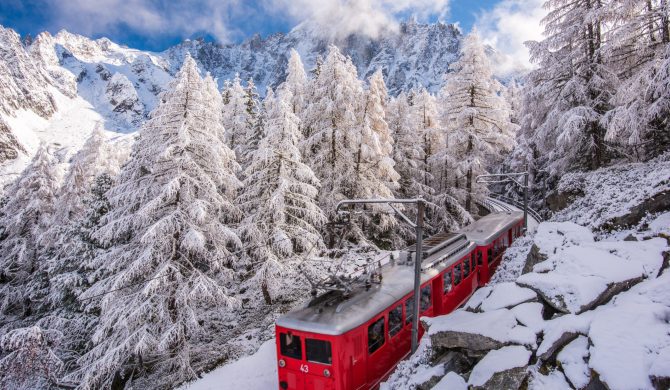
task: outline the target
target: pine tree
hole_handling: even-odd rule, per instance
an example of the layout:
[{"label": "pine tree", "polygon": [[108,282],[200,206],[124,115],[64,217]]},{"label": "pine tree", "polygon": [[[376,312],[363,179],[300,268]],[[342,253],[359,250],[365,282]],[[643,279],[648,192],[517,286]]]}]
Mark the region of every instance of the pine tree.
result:
[{"label": "pine tree", "polygon": [[58,188],[59,176],[55,159],[49,152],[45,144],[41,144],[33,159],[8,191],[8,199],[1,211],[0,224],[0,311],[23,318],[27,317],[42,308],[42,292],[46,284],[46,266],[39,260],[44,248],[40,238],[51,224],[54,213],[54,202]]},{"label": "pine tree", "polygon": [[252,152],[249,166],[245,172],[244,189],[239,198],[240,206],[246,216],[240,225],[240,234],[253,264],[253,276],[248,284],[261,290],[266,304],[289,297],[296,288],[296,280],[300,279],[295,255],[323,246],[319,230],[326,220],[316,201],[319,183],[313,172],[302,160],[298,145],[300,139],[299,120],[292,110],[292,95],[285,88],[276,98],[270,89],[265,100],[267,119],[266,135],[259,144],[258,149]]},{"label": "pine tree", "polygon": [[457,163],[456,167],[457,181],[462,177],[466,179],[465,192],[465,209],[469,212],[473,212],[473,201],[483,198],[486,188],[475,183],[475,177],[486,172],[489,166],[502,160],[501,153],[511,151],[517,126],[511,122],[509,106],[500,95],[501,86],[493,77],[491,67],[476,29],[464,39],[461,58],[451,66],[454,72],[448,75],[443,91],[445,101],[443,106],[446,129],[449,135],[449,143],[447,147]]},{"label": "pine tree", "polygon": [[176,383],[195,377],[190,361],[198,356],[194,350],[201,325],[208,311],[230,308],[237,305],[236,299],[228,294],[236,264],[230,248],[239,247],[239,239],[223,222],[237,218],[239,213],[232,201],[240,185],[235,175],[238,168],[233,152],[220,141],[222,132],[220,115],[222,102],[219,95],[212,96],[211,88],[200,78],[194,59],[187,57],[184,64],[149,120],[142,128],[140,137],[134,145],[130,161],[124,166],[118,182],[108,193],[111,209],[92,238],[111,249],[96,258],[95,265],[104,277],[85,292],[84,298],[104,292],[101,304],[100,320],[93,337],[94,347],[80,359],[81,369],[72,376],[81,379],[81,388],[109,387],[117,373],[123,377],[126,370],[151,369],[166,383]]},{"label": "pine tree", "polygon": [[244,138],[244,142],[240,147],[240,160],[243,168],[246,168],[250,162],[250,156],[257,148],[260,141],[263,137],[264,128],[263,117],[263,111],[260,103],[260,99],[253,79],[250,78],[245,89],[246,125]]},{"label": "pine tree", "polygon": [[667,120],[670,110],[670,70],[670,33],[668,23],[670,11],[670,6],[666,0],[657,1],[645,0],[616,0],[609,3],[608,20],[611,26],[605,34],[606,42],[603,48],[605,60],[611,69],[615,70],[622,83],[612,101],[613,109],[607,113],[603,121],[607,127],[606,141],[624,147],[621,151],[636,160],[647,159],[656,156],[670,148],[670,125]]},{"label": "pine tree", "polygon": [[359,148],[359,119],[363,90],[362,86],[357,77],[356,70],[350,60],[343,56],[335,46],[331,46],[327,57],[317,78],[312,82],[310,94],[312,98],[305,114],[306,126],[313,132],[306,138],[304,149],[307,160],[321,182],[319,204],[327,215],[333,215],[337,202],[357,196],[355,153]]},{"label": "pine tree", "polygon": [[523,132],[530,134],[530,149],[536,149],[535,169],[547,172],[549,177],[542,179],[548,187],[553,187],[557,179],[563,172],[576,169],[596,169],[607,163],[611,154],[605,143],[605,129],[602,124],[603,117],[610,108],[610,102],[617,84],[616,77],[603,62],[603,21],[609,6],[601,1],[589,0],[550,0],[545,5],[549,12],[543,21],[546,37],[542,42],[527,42],[532,59],[539,67],[528,75],[525,88],[522,121]]},{"label": "pine tree", "polygon": [[236,77],[228,87],[223,89],[223,95],[228,102],[223,106],[222,113],[222,117],[223,127],[226,129],[225,134],[226,145],[236,153],[238,159],[240,156],[240,149],[246,137],[247,121],[245,92],[238,74]]},{"label": "pine tree", "polygon": [[[365,93],[358,145],[355,156],[356,192],[354,197],[362,199],[389,199],[393,197],[393,192],[398,186],[399,175],[394,168],[395,164],[392,157],[394,142],[387,122],[385,109],[388,98],[388,94],[381,71],[377,71],[369,78],[369,89]],[[366,235],[380,244],[385,240],[398,241],[394,234],[398,224],[396,219],[393,215],[389,215],[385,206],[372,205],[369,212],[363,214],[360,219]]]},{"label": "pine tree", "polygon": [[295,49],[291,49],[288,65],[286,81],[282,84],[281,88],[290,92],[291,100],[290,102],[292,111],[300,119],[306,104],[306,91],[308,80],[301,57]]},{"label": "pine tree", "polygon": [[0,361],[0,388],[20,390],[24,389],[51,388],[56,388],[60,374],[63,369],[63,362],[55,355],[54,350],[62,336],[59,332],[51,330],[44,330],[37,326],[16,329],[2,335],[0,339],[0,348],[8,352]]}]

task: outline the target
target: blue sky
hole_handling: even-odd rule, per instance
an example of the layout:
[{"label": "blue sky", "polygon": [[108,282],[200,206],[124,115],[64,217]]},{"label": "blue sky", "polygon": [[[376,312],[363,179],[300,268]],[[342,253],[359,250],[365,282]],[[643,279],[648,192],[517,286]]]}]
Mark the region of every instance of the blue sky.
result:
[{"label": "blue sky", "polygon": [[[15,29],[21,34],[36,34],[45,30],[54,33],[63,28],[67,30],[96,38],[105,36],[118,43],[145,50],[160,51],[185,39],[203,36],[222,42],[238,42],[256,33],[264,36],[276,32],[286,32],[302,20],[312,18],[321,19],[329,25],[328,18],[338,15],[338,23],[355,15],[361,18],[360,23],[343,28],[363,28],[374,33],[377,28],[414,14],[424,21],[444,20],[448,22],[458,22],[466,32],[484,15],[490,14],[503,0],[302,0],[184,0],[180,1],[168,0],[0,0],[0,24]],[[342,10],[347,7],[356,9]]]}]

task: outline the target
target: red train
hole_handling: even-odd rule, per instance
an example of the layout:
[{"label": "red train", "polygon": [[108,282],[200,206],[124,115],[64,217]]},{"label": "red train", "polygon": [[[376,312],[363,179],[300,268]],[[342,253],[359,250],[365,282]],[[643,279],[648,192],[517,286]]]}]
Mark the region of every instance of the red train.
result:
[{"label": "red train", "polygon": [[[289,313],[277,320],[276,325],[279,389],[288,390],[354,390],[375,388],[410,351],[413,298],[413,266],[399,262],[383,266],[381,270],[381,283],[357,290],[345,297],[341,291],[331,291],[315,298],[304,308]],[[500,262],[504,251],[523,231],[523,214],[519,212],[490,214],[455,233],[442,233],[424,240],[420,315],[429,317],[446,314],[463,304],[477,288],[486,284]],[[401,257],[413,258],[413,247],[401,252]]]}]

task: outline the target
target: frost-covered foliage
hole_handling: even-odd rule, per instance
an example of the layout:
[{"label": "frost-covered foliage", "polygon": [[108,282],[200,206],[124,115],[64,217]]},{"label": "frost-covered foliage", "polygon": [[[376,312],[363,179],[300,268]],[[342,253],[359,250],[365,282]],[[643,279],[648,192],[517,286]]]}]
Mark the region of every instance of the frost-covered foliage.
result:
[{"label": "frost-covered foliage", "polygon": [[318,76],[311,82],[310,101],[305,113],[305,125],[308,130],[304,148],[307,160],[322,183],[319,198],[320,205],[327,214],[332,214],[337,203],[344,199],[355,197],[357,192],[355,179],[356,175],[355,153],[359,149],[360,109],[363,93],[363,88],[357,77],[356,70],[350,60],[342,55],[338,49],[333,46],[321,67]]},{"label": "frost-covered foliage", "polygon": [[251,154],[257,149],[258,145],[264,134],[264,129],[263,108],[260,101],[260,98],[253,79],[248,79],[245,91],[244,105],[245,103],[246,123],[245,132],[243,142],[240,146],[240,155],[239,159],[243,168],[246,168],[250,163]]},{"label": "frost-covered foliage", "polygon": [[486,173],[490,166],[501,161],[501,153],[511,151],[513,144],[513,138],[517,128],[511,121],[509,104],[500,95],[502,86],[493,77],[491,66],[477,32],[473,31],[464,39],[461,58],[452,65],[453,73],[447,75],[446,82],[442,92],[444,101],[444,120],[449,137],[447,147],[455,162],[454,170],[456,175],[455,182],[461,182],[465,178],[465,210],[473,212],[473,201],[482,200],[487,190],[485,186],[474,182],[476,176]]},{"label": "frost-covered foliage", "polygon": [[240,154],[240,148],[244,141],[246,136],[247,122],[247,116],[245,95],[245,91],[241,84],[240,76],[236,76],[233,81],[226,84],[222,93],[224,103],[222,111],[222,117],[223,125],[225,129],[225,140],[228,147],[234,151],[239,158]]},{"label": "frost-covered foliage", "polygon": [[612,101],[614,109],[608,112],[604,120],[607,127],[606,140],[624,147],[624,151],[630,154],[632,159],[645,160],[655,156],[670,148],[670,125],[667,120],[670,110],[670,6],[666,0],[612,0],[608,17],[611,25],[606,34],[605,57],[621,79],[622,83]]},{"label": "frost-covered foliage", "polygon": [[211,77],[203,81],[193,60],[189,57],[141,132],[141,136],[134,146],[130,161],[124,166],[117,183],[108,193],[111,209],[92,238],[111,249],[96,258],[95,267],[101,279],[85,292],[83,299],[102,293],[100,320],[92,339],[94,346],[79,362],[82,368],[71,377],[81,379],[81,388],[108,387],[115,377],[136,369],[146,369],[160,374],[166,384],[194,377],[190,364],[197,352],[196,340],[207,312],[213,310],[227,310],[239,304],[229,293],[235,266],[235,257],[231,255],[231,248],[239,247],[239,238],[223,222],[238,218],[239,213],[232,200],[240,184],[234,173],[238,168],[233,153],[223,142],[220,114],[222,103],[220,95],[213,92]]},{"label": "frost-covered foliage", "polygon": [[286,81],[281,86],[282,89],[288,90],[291,94],[291,100],[290,102],[292,111],[299,119],[301,116],[306,104],[306,90],[308,81],[306,73],[300,56],[295,49],[291,49],[287,69],[287,74]]},{"label": "frost-covered foliage", "polygon": [[303,163],[298,144],[301,137],[298,118],[292,111],[291,103],[292,95],[286,90],[279,93],[276,98],[270,89],[265,101],[265,109],[267,113],[266,135],[260,142],[258,148],[250,156],[251,163],[245,171],[242,194],[239,199],[240,207],[246,216],[240,226],[240,234],[252,264],[251,271],[252,277],[247,283],[255,289],[260,289],[267,304],[291,296],[292,291],[300,286],[294,282],[300,280],[297,255],[323,246],[319,230],[325,222],[325,217],[317,203],[319,181],[309,167]]},{"label": "frost-covered foliage", "polygon": [[56,161],[49,151],[46,145],[42,144],[30,164],[7,192],[8,200],[0,211],[0,311],[21,317],[28,316],[40,307],[44,288],[46,283],[46,264],[39,260],[44,248],[41,238],[44,233],[51,225],[54,212],[54,204],[59,182],[59,173],[56,166]]},{"label": "frost-covered foliage", "polygon": [[0,339],[0,349],[7,354],[0,360],[0,388],[20,390],[51,388],[57,384],[63,367],[63,363],[54,352],[54,350],[62,336],[59,332],[51,330],[44,330],[37,326],[15,329],[3,335]]}]

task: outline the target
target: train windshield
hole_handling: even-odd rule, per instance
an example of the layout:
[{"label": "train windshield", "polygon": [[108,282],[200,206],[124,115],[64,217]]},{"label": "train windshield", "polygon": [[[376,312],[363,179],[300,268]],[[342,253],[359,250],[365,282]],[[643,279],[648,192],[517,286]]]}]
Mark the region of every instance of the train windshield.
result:
[{"label": "train windshield", "polygon": [[299,336],[296,336],[289,333],[280,333],[280,351],[283,356],[287,357],[302,360],[302,353],[301,340]]},{"label": "train windshield", "polygon": [[307,338],[305,341],[306,353],[306,357],[309,362],[319,363],[328,365],[332,364],[332,358],[331,343],[328,341]]}]

